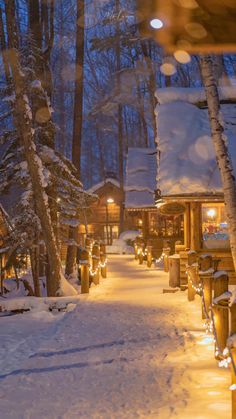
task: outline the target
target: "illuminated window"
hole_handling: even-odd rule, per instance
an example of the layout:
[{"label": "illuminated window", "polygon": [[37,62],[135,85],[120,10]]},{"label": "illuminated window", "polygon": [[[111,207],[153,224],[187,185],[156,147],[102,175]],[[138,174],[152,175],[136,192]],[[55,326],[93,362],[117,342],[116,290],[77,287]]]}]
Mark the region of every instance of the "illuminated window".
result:
[{"label": "illuminated window", "polygon": [[203,246],[205,248],[214,248],[212,249],[228,248],[229,246],[228,224],[227,223],[225,213],[225,207],[224,203],[209,203],[205,204],[202,204],[202,224]]}]

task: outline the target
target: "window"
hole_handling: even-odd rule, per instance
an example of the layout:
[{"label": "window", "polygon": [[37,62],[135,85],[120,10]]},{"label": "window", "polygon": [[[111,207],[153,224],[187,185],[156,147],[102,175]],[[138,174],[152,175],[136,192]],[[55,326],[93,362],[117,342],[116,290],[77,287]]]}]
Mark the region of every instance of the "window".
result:
[{"label": "window", "polygon": [[229,248],[229,242],[228,225],[226,220],[225,211],[225,207],[224,203],[207,203],[202,205],[202,228],[203,248],[216,249]]}]

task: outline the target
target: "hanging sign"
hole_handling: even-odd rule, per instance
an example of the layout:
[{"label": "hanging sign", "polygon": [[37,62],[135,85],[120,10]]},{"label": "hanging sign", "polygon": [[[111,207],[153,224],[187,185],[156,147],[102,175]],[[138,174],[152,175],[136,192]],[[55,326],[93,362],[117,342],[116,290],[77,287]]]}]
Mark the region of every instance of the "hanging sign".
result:
[{"label": "hanging sign", "polygon": [[169,216],[180,215],[184,213],[186,209],[186,208],[183,204],[176,202],[171,202],[163,205],[159,208],[160,213],[163,215]]}]

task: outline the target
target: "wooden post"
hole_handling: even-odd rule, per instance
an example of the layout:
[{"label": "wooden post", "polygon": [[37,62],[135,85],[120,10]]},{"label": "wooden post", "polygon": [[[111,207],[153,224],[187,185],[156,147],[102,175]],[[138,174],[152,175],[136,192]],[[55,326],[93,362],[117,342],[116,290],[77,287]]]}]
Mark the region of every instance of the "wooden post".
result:
[{"label": "wooden post", "polygon": [[167,248],[163,248],[164,260],[164,272],[169,272],[169,257],[171,250],[169,247],[165,247]]},{"label": "wooden post", "polygon": [[[232,419],[236,419],[236,348],[232,347],[234,348],[230,348],[232,357],[231,371],[232,383],[233,389],[231,390],[232,394]],[[231,313],[231,325],[230,336],[236,335],[236,302],[235,300],[232,304],[230,309]]]},{"label": "wooden post", "polygon": [[86,237],[85,242],[85,247],[88,252],[89,256],[89,263],[91,267],[92,265],[92,252],[93,240],[89,238]]},{"label": "wooden post", "polygon": [[190,223],[191,239],[190,246],[193,250],[197,251],[200,249],[201,245],[201,206],[200,202],[191,202],[190,207]]},{"label": "wooden post", "polygon": [[171,255],[173,256],[169,256],[168,261],[169,259],[169,286],[173,288],[180,287],[180,256],[178,255]]},{"label": "wooden post", "polygon": [[108,277],[107,276],[107,272],[106,255],[106,247],[104,243],[101,243],[100,246],[100,261],[102,266],[101,267],[101,276],[104,278]]},{"label": "wooden post", "polygon": [[142,265],[144,260],[144,255],[145,247],[143,243],[139,246],[139,253],[138,251],[139,257],[139,264]]},{"label": "wooden post", "polygon": [[90,275],[92,275],[92,280],[96,286],[97,285],[99,284],[100,271],[99,273],[100,267],[99,269],[100,253],[100,248],[99,244],[95,243],[93,246],[92,251],[92,272],[94,272]]},{"label": "wooden post", "polygon": [[196,291],[194,287],[198,286],[198,278],[197,259],[197,252],[193,251],[188,251],[188,256],[186,268],[188,279],[188,301],[192,301],[195,299]]},{"label": "wooden post", "polygon": [[148,245],[150,246],[147,246],[147,267],[150,268],[151,268],[152,264],[152,246]]},{"label": "wooden post", "polygon": [[87,250],[85,249],[83,250],[82,250],[80,254],[80,258],[79,262],[81,275],[81,294],[88,293],[89,293],[89,254]]},{"label": "wooden post", "polygon": [[217,336],[216,349],[220,349],[219,350],[221,354],[225,348],[227,344],[227,340],[229,335],[229,319],[228,302],[230,294],[228,294],[228,285],[229,279],[227,273],[223,271],[219,271],[214,274],[214,297],[213,304],[212,308],[214,316],[214,322]]},{"label": "wooden post", "polygon": [[138,260],[138,245],[135,241],[134,246],[135,261],[136,260]]},{"label": "wooden post", "polygon": [[202,302],[202,319],[206,319],[210,309],[212,302],[212,292],[213,274],[214,270],[213,269],[213,263],[212,256],[210,255],[201,255],[198,262],[199,266],[199,282],[202,286],[203,291]]},{"label": "wooden post", "polygon": [[186,248],[190,248],[190,213],[190,204],[188,203],[186,203],[186,211],[184,213],[184,243]]}]

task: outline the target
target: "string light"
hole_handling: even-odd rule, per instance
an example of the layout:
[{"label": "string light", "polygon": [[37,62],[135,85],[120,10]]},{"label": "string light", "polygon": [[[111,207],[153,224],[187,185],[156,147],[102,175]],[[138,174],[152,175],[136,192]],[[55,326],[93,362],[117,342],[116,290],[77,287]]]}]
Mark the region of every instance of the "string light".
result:
[{"label": "string light", "polygon": [[163,252],[160,257],[157,259],[155,259],[155,264],[157,264],[161,262],[164,258],[165,254]]}]

